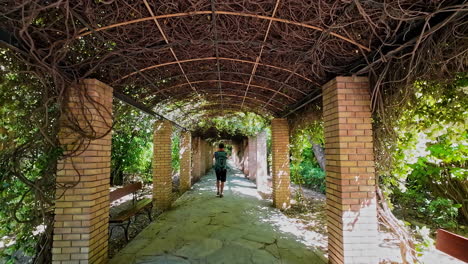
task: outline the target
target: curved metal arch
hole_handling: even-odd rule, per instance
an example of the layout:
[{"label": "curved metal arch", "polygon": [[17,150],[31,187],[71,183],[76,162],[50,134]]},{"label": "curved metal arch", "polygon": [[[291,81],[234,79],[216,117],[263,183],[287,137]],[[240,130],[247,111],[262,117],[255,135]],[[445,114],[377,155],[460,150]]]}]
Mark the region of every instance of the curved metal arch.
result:
[{"label": "curved metal arch", "polygon": [[[192,113],[207,106],[215,106],[219,105],[219,106],[224,108],[225,109],[237,109],[241,112],[245,112],[246,107],[241,107],[241,104],[237,104],[228,102],[214,101],[210,101],[205,104],[200,105],[186,112],[188,113]],[[248,111],[251,111],[256,113],[260,115],[262,115],[266,113],[272,114],[276,114],[277,112],[269,108],[263,108],[259,107],[256,103],[248,101],[246,103]],[[184,106],[188,104],[190,104],[193,102],[182,102],[181,106]],[[169,113],[176,110],[178,109],[175,109],[168,112]]]},{"label": "curved metal arch", "polygon": [[[201,80],[199,81],[194,81],[190,82],[193,84],[204,83],[217,83],[217,82],[234,84],[247,86],[247,84],[245,83],[232,81],[222,80]],[[252,85],[252,84],[249,86],[265,90],[271,91],[275,93],[277,92],[281,95],[293,101],[297,102],[297,100],[289,96],[274,89],[262,86],[256,85]],[[148,95],[150,95],[150,96],[159,94],[159,93],[176,88],[181,87],[182,87],[189,84],[187,83],[181,83],[183,84],[173,85],[175,86],[166,87],[162,89],[160,89]]]},{"label": "curved metal arch", "polygon": [[205,118],[222,117],[230,117],[235,115],[236,111],[232,110],[233,111],[228,111],[228,112],[224,114],[221,112],[206,112],[199,117],[201,118]]},{"label": "curved metal arch", "polygon": [[[183,99],[183,97],[189,94],[192,94],[193,92],[192,90],[188,90],[185,92],[179,93],[178,92],[176,96],[173,96],[161,101],[162,102],[166,101]],[[219,91],[219,88],[215,87],[217,88],[203,89],[197,90],[199,91],[201,95],[203,95],[202,92],[213,91]],[[263,98],[270,99],[270,97],[262,94],[248,92],[255,96],[258,96]],[[229,93],[224,93],[224,91],[237,92],[239,91],[234,89],[228,89],[224,88],[222,89],[223,93],[221,94],[231,94]],[[279,104],[283,104],[275,99],[271,100]],[[208,96],[211,94],[207,94]]]},{"label": "curved metal arch", "polygon": [[[255,74],[255,78],[259,78],[274,82],[288,87],[304,95],[307,95],[307,93],[303,91],[285,83],[263,76]],[[218,73],[223,74],[231,74],[238,75],[251,76],[252,74],[240,72],[221,71]],[[219,71],[215,71],[205,72],[201,71],[199,72],[187,73],[186,75],[188,76],[202,74],[217,74],[218,72]],[[168,77],[165,79],[169,79],[182,77],[185,75],[176,75],[174,76]]]},{"label": "curved metal arch", "polygon": [[[230,110],[234,110],[240,112],[247,112],[243,110],[239,104],[224,103],[218,102],[211,102],[208,104],[206,104],[199,107],[188,112],[184,115],[184,117],[188,115],[194,113],[192,112],[196,111],[215,110],[215,108],[211,108],[205,109],[206,107],[221,106],[225,109]],[[248,112],[249,111],[262,116],[266,113],[272,114],[275,112],[257,110],[253,108],[249,107],[247,111]]]},{"label": "curved metal arch", "polygon": [[219,111],[218,109],[208,108],[210,109],[205,109],[201,110],[204,112],[199,113],[201,117],[205,118],[205,117],[209,116],[213,116],[214,113],[217,116],[231,116],[236,114],[237,113],[242,112],[237,109],[233,108],[224,108],[223,111]]},{"label": "curved metal arch", "polygon": [[191,62],[197,61],[212,60],[224,60],[238,62],[243,63],[256,64],[271,68],[288,72],[304,79],[312,83],[316,83],[314,81],[308,78],[289,69],[273,65],[261,63],[259,62],[239,59],[223,57],[205,57],[203,58],[197,58],[175,61],[167,62],[165,63],[157,64],[140,69],[124,76],[117,80],[113,82],[112,83],[118,82],[136,74],[140,72],[144,72],[145,71],[175,64]]},{"label": "curved metal arch", "polygon": [[349,38],[334,32],[329,32],[325,29],[320,27],[307,24],[290,20],[278,18],[267,16],[259,15],[237,12],[214,10],[197,11],[181,13],[177,13],[154,16],[147,17],[124,22],[122,22],[102,27],[94,29],[90,29],[86,27],[78,31],[79,35],[76,36],[76,38],[82,37],[93,33],[109,29],[141,22],[158,19],[171,18],[200,15],[214,14],[238,16],[254,18],[261,19],[294,25],[322,32],[326,32],[331,35],[354,45],[360,48],[369,52],[370,50],[369,48]]},{"label": "curved metal arch", "polygon": [[[254,101],[260,103],[259,107],[260,106],[264,106],[268,105],[280,111],[281,111],[285,110],[281,108],[266,101],[261,100],[253,98],[247,97],[244,99]],[[226,94],[222,93],[224,94],[208,94],[205,96],[210,97],[227,97],[240,98],[244,98],[244,96],[238,95]],[[188,96],[187,98],[189,98]]]}]

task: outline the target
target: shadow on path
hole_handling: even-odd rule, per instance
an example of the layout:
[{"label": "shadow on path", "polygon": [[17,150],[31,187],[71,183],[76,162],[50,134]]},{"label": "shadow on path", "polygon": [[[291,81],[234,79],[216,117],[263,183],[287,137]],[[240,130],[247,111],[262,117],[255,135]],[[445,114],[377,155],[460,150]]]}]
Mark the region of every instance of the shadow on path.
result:
[{"label": "shadow on path", "polygon": [[162,214],[136,237],[110,261],[111,264],[136,263],[236,263],[244,264],[255,263],[323,263],[327,262],[320,251],[302,243],[301,238],[294,235],[283,228],[278,228],[278,221],[289,221],[280,211],[271,207],[271,201],[261,199],[254,184],[246,179],[240,171],[231,167],[228,171],[228,178],[223,199],[216,197],[215,176],[211,169],[203,178],[173,204],[172,209]]}]

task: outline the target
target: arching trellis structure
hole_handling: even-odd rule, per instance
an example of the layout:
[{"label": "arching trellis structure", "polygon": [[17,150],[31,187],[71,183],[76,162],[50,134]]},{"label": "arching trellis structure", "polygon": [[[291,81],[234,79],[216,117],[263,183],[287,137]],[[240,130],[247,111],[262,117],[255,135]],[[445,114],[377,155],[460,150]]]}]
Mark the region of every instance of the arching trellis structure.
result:
[{"label": "arching trellis structure", "polygon": [[[239,109],[248,110],[245,101],[256,93],[272,98],[268,103],[274,105],[270,111],[273,116],[280,116],[290,112],[294,105],[304,102],[304,97],[320,90],[320,86],[337,74],[344,74],[359,70],[359,65],[366,64],[366,59],[382,56],[388,49],[387,45],[394,45],[401,41],[399,33],[412,31],[422,25],[417,19],[432,12],[436,14],[460,9],[459,1],[428,5],[423,1],[410,1],[398,3],[358,2],[343,4],[333,1],[320,1],[312,3],[297,1],[238,2],[234,1],[198,1],[189,3],[148,1],[125,3],[115,1],[100,3],[67,1],[43,6],[36,3],[26,4],[22,15],[10,6],[5,11],[4,30],[13,34],[9,43],[33,56],[25,59],[31,63],[37,62],[54,74],[57,82],[71,82],[75,79],[95,77],[120,91],[136,96],[143,102],[150,95],[152,105],[188,89],[196,93],[210,87],[200,87],[202,82],[214,79],[220,95],[216,100],[223,103],[223,88],[228,82],[243,95]],[[28,26],[16,22],[21,20],[30,22]],[[130,84],[133,90],[126,90]]]},{"label": "arching trellis structure", "polygon": [[[40,28],[54,17],[49,13],[35,18],[39,23],[35,29],[39,34],[51,31],[61,32],[56,35],[48,34],[49,42],[54,42],[59,46],[49,46],[51,54],[63,54],[69,59],[60,61],[59,71],[66,76],[95,77],[121,91],[130,84],[141,89],[140,95],[152,95],[151,103],[156,103],[189,88],[194,93],[204,90],[200,83],[209,80],[219,80],[212,84],[218,87],[220,96],[217,101],[223,102],[224,94],[233,96],[222,89],[227,83],[239,91],[240,110],[249,109],[244,102],[250,97],[256,97],[255,93],[272,98],[267,104],[273,105],[269,111],[275,116],[279,114],[311,92],[318,89],[330,76],[327,72],[342,67],[346,60],[350,62],[371,51],[372,45],[364,36],[364,22],[358,20],[344,33],[343,29],[334,30],[321,18],[315,21],[311,20],[314,13],[307,14],[304,10],[313,10],[314,5],[304,7],[301,3],[273,1],[264,4],[227,2],[218,3],[209,1],[189,4],[179,3],[175,5],[165,3],[145,2],[126,4],[114,2],[110,4],[68,3],[70,19],[55,29]],[[334,53],[333,49],[340,50],[339,58],[326,62],[316,59]],[[350,8],[336,8],[331,5],[327,7],[331,18]],[[295,17],[291,16],[290,11],[296,12]],[[107,14],[112,10],[112,16],[98,14]],[[155,80],[150,86],[147,80]],[[355,12],[349,12],[355,16],[360,16]],[[53,10],[53,3],[47,10]],[[38,43],[34,43],[34,47],[39,47]],[[321,49],[328,46],[332,49]]]},{"label": "arching trellis structure", "polygon": [[[407,78],[405,67],[390,67],[386,60],[408,57],[404,65],[418,73],[429,71],[436,63],[421,67],[417,62],[430,55],[415,54],[422,43],[436,42],[429,36],[444,27],[454,34],[443,35],[443,41],[453,37],[450,51],[439,58],[443,66],[449,65],[448,69],[464,70],[459,58],[466,53],[466,45],[458,45],[466,33],[466,4],[462,1],[446,1],[439,3],[428,1],[351,1],[347,3],[340,1],[269,1],[258,3],[254,1],[144,1],[133,2],[117,1],[102,2],[66,1],[44,4],[33,2],[18,3],[13,1],[0,7],[3,15],[0,19],[2,32],[6,32],[5,45],[44,80],[53,82],[55,95],[61,96],[67,92],[71,83],[87,78],[95,78],[112,86],[115,90],[151,107],[161,103],[174,102],[181,112],[187,100],[199,97],[210,102],[209,107],[204,104],[197,105],[184,116],[191,118],[192,111],[198,113],[198,117],[210,117],[215,109],[251,111],[281,117],[296,111],[306,104],[319,103],[322,86],[335,76],[369,72],[378,77],[371,96],[377,103],[382,96],[381,84]],[[389,77],[389,72],[397,72]]]}]

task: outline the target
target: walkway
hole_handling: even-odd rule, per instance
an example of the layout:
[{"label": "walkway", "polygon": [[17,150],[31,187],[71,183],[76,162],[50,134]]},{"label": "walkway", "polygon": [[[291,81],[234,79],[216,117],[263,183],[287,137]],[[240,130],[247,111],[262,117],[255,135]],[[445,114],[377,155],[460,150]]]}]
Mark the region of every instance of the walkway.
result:
[{"label": "walkway", "polygon": [[253,263],[326,263],[326,260],[318,250],[314,250],[302,243],[300,238],[282,229],[277,223],[287,219],[281,212],[271,207],[271,201],[262,200],[258,195],[254,184],[246,179],[238,169],[229,169],[224,198],[215,197],[215,178],[213,170],[204,176],[192,189],[180,197],[174,204],[171,210],[161,215],[135,238],[109,262],[113,264],[142,263],[232,263],[244,264]]}]

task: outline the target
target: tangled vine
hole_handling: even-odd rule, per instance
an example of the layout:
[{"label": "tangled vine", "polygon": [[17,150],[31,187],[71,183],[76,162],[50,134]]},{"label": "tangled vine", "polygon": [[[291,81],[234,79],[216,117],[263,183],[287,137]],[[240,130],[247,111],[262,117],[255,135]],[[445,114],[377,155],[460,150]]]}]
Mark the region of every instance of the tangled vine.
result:
[{"label": "tangled vine", "polygon": [[[180,123],[194,128],[194,118],[207,118],[231,111],[245,110],[277,116],[282,116],[302,103],[303,98],[320,94],[320,87],[334,76],[350,74],[368,74],[372,81],[372,106],[377,119],[376,134],[379,164],[390,164],[381,142],[385,138],[391,138],[392,112],[411,95],[411,84],[418,79],[450,80],[454,73],[466,71],[467,54],[468,4],[464,1],[442,1],[408,0],[393,1],[335,0],[307,1],[298,0],[166,1],[35,1],[5,0],[0,5],[1,54],[2,64],[9,70],[21,73],[24,81],[30,80],[40,93],[38,101],[30,112],[35,114],[31,124],[37,130],[25,142],[2,149],[2,169],[8,172],[3,180],[16,178],[24,182],[28,190],[21,194],[38,200],[36,213],[31,215],[31,221],[51,223],[45,220],[54,200],[53,190],[57,155],[49,158],[40,178],[33,181],[25,177],[20,160],[37,158],[33,152],[49,153],[58,147],[57,136],[59,120],[67,112],[66,97],[72,85],[85,78],[96,78],[110,85],[115,89],[151,106],[172,105],[172,110],[165,113],[179,119]],[[101,136],[86,130],[75,120],[69,120],[70,127],[81,136],[82,143]],[[47,250],[41,249],[35,258],[37,262],[45,262]],[[16,137],[6,131],[7,140],[14,142]],[[81,93],[81,102],[88,101],[86,93]],[[206,103],[192,103],[202,98]],[[23,198],[15,206],[21,208]],[[317,99],[311,103],[321,105]]]}]

